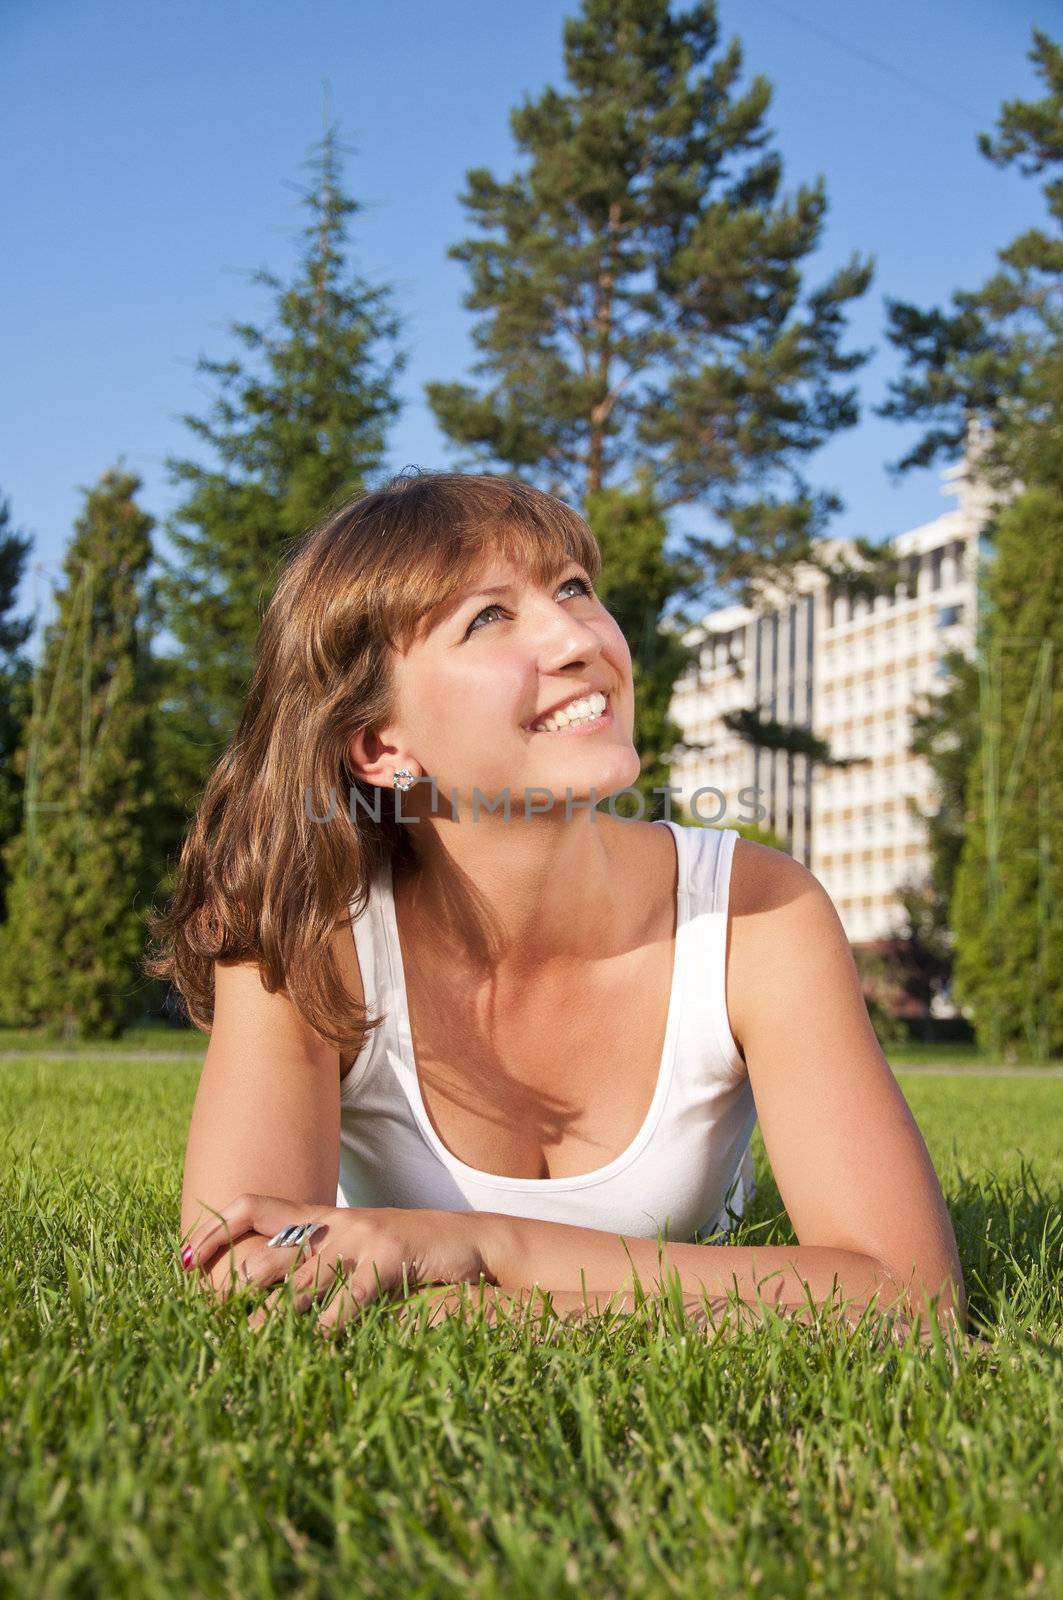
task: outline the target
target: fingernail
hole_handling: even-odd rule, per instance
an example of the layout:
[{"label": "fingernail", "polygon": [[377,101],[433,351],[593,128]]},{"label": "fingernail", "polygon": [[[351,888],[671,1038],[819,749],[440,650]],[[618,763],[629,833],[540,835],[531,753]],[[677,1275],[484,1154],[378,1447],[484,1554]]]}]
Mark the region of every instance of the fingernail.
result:
[{"label": "fingernail", "polygon": [[191,1263],[193,1254],[192,1248],[189,1244],[183,1250],[181,1254],[181,1259],[183,1267],[187,1270]]}]

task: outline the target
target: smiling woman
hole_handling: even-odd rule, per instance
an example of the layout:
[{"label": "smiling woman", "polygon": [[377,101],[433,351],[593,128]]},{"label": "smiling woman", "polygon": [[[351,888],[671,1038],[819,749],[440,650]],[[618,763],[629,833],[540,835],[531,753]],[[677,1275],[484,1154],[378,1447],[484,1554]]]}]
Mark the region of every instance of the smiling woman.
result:
[{"label": "smiling woman", "polygon": [[[430,722],[444,701],[448,726],[467,723],[470,694],[481,700],[497,656],[485,651],[483,635],[510,627],[502,607],[483,607],[480,587],[493,588],[489,567],[503,563],[535,588],[539,606],[591,609],[610,633],[614,651],[627,652],[618,627],[592,591],[602,561],[597,543],[583,519],[563,502],[512,479],[446,473],[397,476],[380,490],[341,507],[294,547],[260,628],[250,689],[236,734],[212,774],[183,844],[173,902],[151,925],[160,947],[147,969],[173,982],[193,1023],[209,1032],[214,1012],[214,961],[256,960],[268,993],[282,988],[322,1037],[356,1053],[378,1022],[344,991],[329,935],[354,899],[363,902],[385,863],[413,860],[409,804],[394,795],[394,774],[410,764],[398,749],[373,773],[354,770],[351,741],[391,726],[402,703],[401,665],[413,648],[438,666],[453,664],[449,694],[419,695],[419,722]],[[466,795],[490,781],[489,758],[463,780]],[[539,683],[526,684],[525,722],[541,711]],[[586,580],[586,598],[560,582],[569,572]],[[629,746],[624,772],[638,772],[637,758]]]},{"label": "smiling woman", "polygon": [[[834,908],[812,875],[780,852],[740,840],[735,830],[627,820],[597,809],[638,777],[632,661],[623,633],[594,590],[602,557],[588,525],[564,503],[512,479],[428,472],[400,479],[336,512],[294,550],[263,622],[249,696],[236,737],[212,776],[183,847],[174,905],[154,926],[165,947],[148,970],[171,979],[210,1041],[189,1133],[182,1212],[191,1267],[207,1268],[218,1287],[230,1244],[244,1280],[262,1286],[290,1276],[299,1309],[315,1303],[350,1268],[348,1308],[410,1284],[486,1280],[501,1291],[629,1292],[631,1266],[648,1287],[677,1272],[684,1293],[794,1309],[842,1298],[921,1311],[930,1295],[964,1321],[962,1278],[941,1190],[899,1089],[877,1047]],[[722,1235],[753,1193],[750,1142],[759,1112],[776,1177],[801,1242],[794,1250],[664,1242]],[[315,1225],[302,1259],[269,1239],[294,1224]]]}]

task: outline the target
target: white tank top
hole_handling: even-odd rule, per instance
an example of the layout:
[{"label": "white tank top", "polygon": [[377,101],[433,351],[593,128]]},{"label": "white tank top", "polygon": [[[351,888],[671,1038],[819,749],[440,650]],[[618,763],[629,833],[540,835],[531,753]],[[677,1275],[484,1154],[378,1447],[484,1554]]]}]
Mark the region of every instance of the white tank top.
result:
[{"label": "white tank top", "polygon": [[678,899],[673,971],[664,1043],[655,1092],[641,1128],[626,1149],[609,1163],[579,1176],[540,1179],[493,1175],[466,1164],[447,1150],[432,1125],[421,1094],[415,1064],[389,863],[373,884],[363,913],[350,916],[369,1014],[385,1014],[340,1084],[341,1140],[337,1206],[491,1211],[641,1237],[661,1236],[676,1243],[730,1230],[725,1203],[740,1217],[755,1189],[750,1141],[758,1117],[746,1069],[730,1029],[725,1001],[725,959],[730,871],[737,831],[656,820],[673,831],[678,855]]}]

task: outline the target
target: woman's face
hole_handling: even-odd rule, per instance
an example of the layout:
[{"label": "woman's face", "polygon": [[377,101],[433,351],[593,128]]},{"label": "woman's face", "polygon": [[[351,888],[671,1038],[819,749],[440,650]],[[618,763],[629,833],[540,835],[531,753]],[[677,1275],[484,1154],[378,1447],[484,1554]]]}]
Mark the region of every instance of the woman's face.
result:
[{"label": "woman's face", "polygon": [[[564,807],[568,790],[573,800],[586,799],[594,788],[596,802],[633,784],[641,765],[633,745],[634,695],[630,652],[621,629],[596,594],[583,566],[569,559],[544,588],[500,558],[489,557],[460,593],[424,620],[425,633],[396,661],[397,720],[386,736],[417,762],[416,770],[436,779],[442,805],[456,795],[470,804],[474,787],[489,800],[500,799],[508,788],[513,815],[524,815],[526,790],[546,790],[527,799],[529,813]],[[532,730],[547,712],[596,690],[607,696],[606,710],[592,726],[551,731]],[[430,786],[419,783],[411,793],[430,801]]]}]

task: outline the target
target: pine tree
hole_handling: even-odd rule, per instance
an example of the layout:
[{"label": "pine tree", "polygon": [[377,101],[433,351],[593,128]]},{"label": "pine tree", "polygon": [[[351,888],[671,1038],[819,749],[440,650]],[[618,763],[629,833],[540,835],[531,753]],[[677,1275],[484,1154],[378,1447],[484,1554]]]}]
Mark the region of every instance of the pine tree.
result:
[{"label": "pine tree", "polygon": [[26,828],[8,845],[9,915],[0,944],[0,1013],[7,1021],[67,1038],[114,1037],[140,1012],[144,987],[140,964],[146,933],[146,900],[152,889],[148,843],[153,807],[149,635],[143,626],[145,575],[151,556],[152,518],[134,503],[141,481],[120,469],[106,472],[87,498],[64,559],[65,586],[57,593],[57,618],[45,627],[26,746],[21,756],[26,786]]},{"label": "pine tree", "polygon": [[[663,790],[669,784],[669,754],[681,738],[682,729],[668,715],[674,684],[690,657],[677,627],[659,627],[661,610],[682,583],[691,581],[690,561],[668,557],[663,550],[668,530],[646,473],[641,473],[636,489],[602,489],[588,496],[583,512],[602,549],[602,568],[596,587],[629,643],[638,716],[636,742],[642,765],[634,787],[642,797],[647,819],[666,815]],[[640,815],[634,800],[614,803],[618,815]]]},{"label": "pine tree", "polygon": [[22,652],[32,633],[33,618],[19,620],[10,616],[33,539],[12,528],[10,500],[0,496],[0,925],[5,921],[7,898],[7,875],[3,857],[4,847],[21,826],[23,805],[23,778],[17,767],[16,758],[30,710],[31,661]]},{"label": "pine tree", "polygon": [[1005,102],[998,119],[997,138],[979,133],[978,149],[997,167],[1016,165],[1024,176],[1050,174],[1043,186],[1051,227],[1030,228],[998,252],[999,267],[979,290],[956,290],[950,310],[920,308],[910,303],[887,299],[888,336],[903,355],[904,368],[879,413],[897,420],[924,422],[927,430],[894,468],[900,473],[959,455],[974,428],[981,441],[983,473],[1005,493],[1016,481],[1063,483],[1063,422],[1056,403],[1063,388],[1063,341],[1059,322],[1063,303],[1063,50],[1046,34],[1035,28],[1029,57],[1048,92],[1041,100]]},{"label": "pine tree", "polygon": [[210,768],[233,734],[246,693],[258,628],[289,547],[336,501],[365,491],[384,454],[386,426],[401,407],[392,387],[407,358],[399,352],[386,361],[377,349],[394,341],[399,324],[388,308],[390,287],[372,287],[348,267],[348,219],[363,207],[342,191],[338,141],[330,125],[308,159],[314,182],[302,200],[309,213],[297,272],[291,284],[262,269],[251,280],[273,292],[273,317],[265,328],[239,321],[230,328],[249,358],[198,361],[198,369],[216,381],[217,391],[208,419],[182,418],[216,458],[214,466],[170,458],[172,480],[189,490],[166,527],[178,555],[158,584],[159,619],[179,645],[179,653],[166,659],[161,699],[160,775],[165,813],[159,824],[168,846],[175,846]]},{"label": "pine tree", "polygon": [[[817,288],[804,293],[802,264],[820,241],[828,203],[822,178],[781,198],[782,163],[765,125],[772,89],[761,75],[739,91],[742,51],[737,38],[720,50],[715,0],[703,0],[676,16],[666,0],[584,0],[579,14],[564,23],[566,90],[552,88],[511,112],[511,129],[528,167],[502,182],[483,167],[467,172],[462,204],[485,237],[465,239],[447,253],[467,266],[472,284],[462,303],[479,316],[472,335],[481,355],[473,369],[488,385],[433,381],[425,392],[441,429],[468,465],[515,471],[585,508],[605,490],[624,491],[641,470],[662,514],[687,504],[709,511],[722,534],[685,540],[692,568],[681,597],[701,607],[722,595],[748,602],[766,579],[786,587],[797,561],[818,564],[817,536],[841,503],[834,494],[813,492],[800,471],[801,460],[859,417],[855,388],[838,385],[866,359],[866,352],[842,352],[846,305],[868,289],[872,267],[855,256]],[[649,705],[635,739],[645,760],[656,762],[661,714]]]}]

